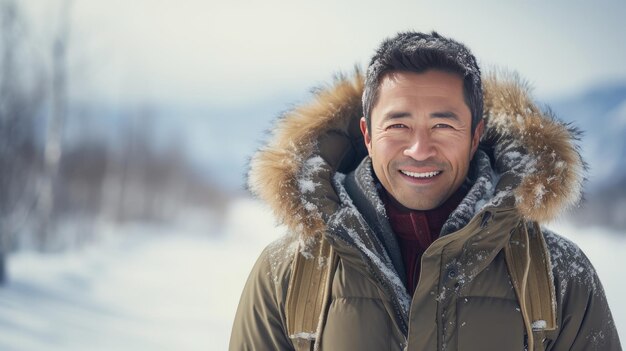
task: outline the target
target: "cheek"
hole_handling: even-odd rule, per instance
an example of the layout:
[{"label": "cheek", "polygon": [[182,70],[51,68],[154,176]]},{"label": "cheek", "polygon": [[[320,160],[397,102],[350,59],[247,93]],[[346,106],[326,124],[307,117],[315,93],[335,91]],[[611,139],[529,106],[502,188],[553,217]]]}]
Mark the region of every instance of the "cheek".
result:
[{"label": "cheek", "polygon": [[439,145],[442,155],[452,164],[458,167],[463,167],[470,163],[471,157],[471,146],[466,140],[461,143],[452,141],[444,142]]},{"label": "cheek", "polygon": [[377,149],[377,152],[382,152],[386,153],[393,152],[407,143],[402,138],[395,136],[396,137],[390,136],[381,136],[378,138],[373,140],[372,145],[373,148]]},{"label": "cheek", "polygon": [[383,142],[378,143],[374,145],[374,146],[369,154],[376,158],[378,163],[387,163],[396,156],[401,148],[397,143]]},{"label": "cheek", "polygon": [[381,175],[386,174],[390,164],[395,157],[397,148],[394,144],[387,141],[380,140],[376,140],[371,144],[371,148],[369,154],[372,160],[374,169],[375,169],[378,176],[383,176]]}]

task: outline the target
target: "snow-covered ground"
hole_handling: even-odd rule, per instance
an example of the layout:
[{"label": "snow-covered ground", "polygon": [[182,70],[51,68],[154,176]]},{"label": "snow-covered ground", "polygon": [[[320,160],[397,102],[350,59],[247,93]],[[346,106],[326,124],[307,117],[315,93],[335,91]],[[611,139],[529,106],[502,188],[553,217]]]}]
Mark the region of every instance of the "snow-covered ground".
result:
[{"label": "snow-covered ground", "polygon": [[[77,252],[52,255],[42,255],[26,252],[13,255],[10,260],[11,283],[0,290],[0,350],[12,351],[43,350],[49,351],[92,350],[226,350],[233,317],[246,278],[257,256],[265,245],[280,235],[281,231],[273,228],[273,221],[266,208],[251,200],[241,200],[234,205],[220,233],[206,233],[201,226],[181,228],[145,227],[108,228],[108,232],[117,231],[116,235],[106,234],[100,244]],[[626,264],[626,237],[616,237],[604,229],[581,230],[562,224],[552,226],[560,232],[565,233],[582,247],[595,265],[604,284],[622,339],[626,338],[626,303],[622,297],[626,294],[626,287],[621,270]]]}]

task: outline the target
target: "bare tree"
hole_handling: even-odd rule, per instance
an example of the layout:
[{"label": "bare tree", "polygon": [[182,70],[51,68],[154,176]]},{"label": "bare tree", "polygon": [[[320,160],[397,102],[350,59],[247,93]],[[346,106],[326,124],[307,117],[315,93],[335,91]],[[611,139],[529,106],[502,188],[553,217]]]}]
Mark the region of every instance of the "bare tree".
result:
[{"label": "bare tree", "polygon": [[67,113],[68,99],[67,52],[70,39],[70,24],[71,0],[64,0],[60,7],[58,26],[53,41],[52,47],[51,112],[47,125],[44,149],[44,174],[41,180],[39,193],[38,214],[39,222],[38,231],[38,243],[41,249],[48,249],[55,231],[53,216],[55,189],[59,169],[59,165],[62,155],[62,145],[63,129]]},{"label": "bare tree", "polygon": [[5,258],[13,243],[13,239],[19,223],[24,221],[34,203],[34,194],[31,190],[34,179],[33,175],[37,156],[35,144],[35,136],[34,121],[44,98],[40,82],[27,82],[22,73],[23,65],[20,55],[25,32],[25,25],[16,0],[0,0],[0,190],[0,284],[6,280],[6,271]]}]

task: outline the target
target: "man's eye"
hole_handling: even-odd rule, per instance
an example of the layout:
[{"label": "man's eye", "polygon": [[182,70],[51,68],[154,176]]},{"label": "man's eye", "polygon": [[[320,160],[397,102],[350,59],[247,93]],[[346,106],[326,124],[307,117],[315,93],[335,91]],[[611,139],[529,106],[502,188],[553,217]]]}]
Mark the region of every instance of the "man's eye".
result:
[{"label": "man's eye", "polygon": [[452,126],[451,125],[439,123],[434,126],[434,128],[452,128]]},{"label": "man's eye", "polygon": [[387,127],[387,129],[394,129],[407,128],[406,125],[402,124],[392,124]]}]

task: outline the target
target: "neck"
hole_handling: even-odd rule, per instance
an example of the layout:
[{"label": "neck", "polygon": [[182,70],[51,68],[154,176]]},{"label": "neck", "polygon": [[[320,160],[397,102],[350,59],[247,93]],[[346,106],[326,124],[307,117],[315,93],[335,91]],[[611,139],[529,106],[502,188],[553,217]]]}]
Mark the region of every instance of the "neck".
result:
[{"label": "neck", "polygon": [[392,211],[399,214],[408,214],[412,213],[417,214],[425,214],[429,220],[429,224],[436,224],[431,222],[431,219],[441,219],[435,222],[441,222],[440,225],[436,225],[439,230],[449,216],[458,206],[469,190],[465,185],[461,185],[452,195],[436,208],[425,210],[417,210],[406,207],[399,202],[381,186],[380,195],[388,211]]}]

